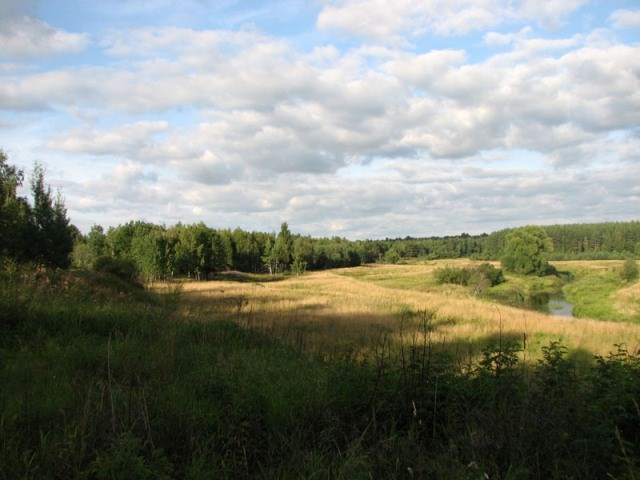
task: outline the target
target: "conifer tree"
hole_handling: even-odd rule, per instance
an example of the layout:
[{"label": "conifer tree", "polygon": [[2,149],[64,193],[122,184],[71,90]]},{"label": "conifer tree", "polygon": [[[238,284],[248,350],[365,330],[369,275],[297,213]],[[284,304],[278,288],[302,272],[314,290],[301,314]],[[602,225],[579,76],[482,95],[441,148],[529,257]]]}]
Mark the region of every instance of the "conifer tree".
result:
[{"label": "conifer tree", "polygon": [[38,264],[53,268],[67,268],[70,263],[70,255],[73,249],[73,233],[67,215],[67,211],[62,197],[59,192],[54,200],[51,187],[46,185],[44,179],[44,168],[36,163],[31,181],[31,190],[33,197],[32,236],[30,240],[31,250],[31,256]]}]

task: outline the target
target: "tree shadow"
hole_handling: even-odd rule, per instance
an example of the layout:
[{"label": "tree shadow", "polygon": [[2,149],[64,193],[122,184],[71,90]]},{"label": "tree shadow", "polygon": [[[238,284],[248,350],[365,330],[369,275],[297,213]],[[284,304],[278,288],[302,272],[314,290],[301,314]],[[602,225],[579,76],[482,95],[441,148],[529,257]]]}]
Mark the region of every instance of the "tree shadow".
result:
[{"label": "tree shadow", "polygon": [[[501,351],[518,351],[520,358],[533,364],[541,356],[539,343],[527,344],[524,332],[498,330],[479,336],[474,332],[466,335],[458,335],[454,328],[467,322],[454,317],[438,317],[437,311],[385,313],[338,312],[330,307],[325,301],[282,296],[254,296],[229,292],[225,293],[223,284],[218,288],[212,283],[213,288],[200,292],[196,290],[184,292],[184,311],[187,316],[204,321],[229,320],[246,329],[265,334],[299,350],[332,358],[347,354],[362,358],[375,356],[383,346],[397,358],[404,352],[429,349],[435,353],[449,357],[460,365],[476,361],[486,350]],[[570,349],[569,354],[583,365],[593,361],[593,353],[582,349]]]},{"label": "tree shadow", "polygon": [[236,271],[226,271],[222,272],[217,272],[210,275],[208,280],[217,281],[215,280],[245,283],[253,283],[257,284],[283,281],[290,277],[280,274],[269,275],[263,274],[255,274]]}]

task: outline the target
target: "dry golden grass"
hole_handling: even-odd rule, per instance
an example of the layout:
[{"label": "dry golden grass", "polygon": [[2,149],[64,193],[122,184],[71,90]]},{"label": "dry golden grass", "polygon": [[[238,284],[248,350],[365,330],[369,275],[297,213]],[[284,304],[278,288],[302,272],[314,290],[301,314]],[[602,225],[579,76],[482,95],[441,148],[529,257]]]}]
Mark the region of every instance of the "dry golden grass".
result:
[{"label": "dry golden grass", "polygon": [[[229,319],[254,328],[268,329],[307,350],[331,355],[347,351],[366,356],[376,349],[382,335],[397,344],[423,341],[423,312],[434,312],[429,339],[435,346],[462,355],[476,355],[489,341],[526,340],[525,356],[529,359],[539,358],[541,347],[557,339],[571,350],[588,354],[606,355],[618,343],[625,343],[631,350],[640,346],[640,325],[606,322],[589,319],[568,319],[487,302],[473,297],[463,287],[434,285],[431,276],[433,270],[446,264],[465,265],[468,261],[459,260],[418,265],[379,265],[311,273],[278,281],[259,283],[224,281],[185,283],[183,287],[183,313],[187,316],[215,319]],[[633,286],[617,295],[637,296],[639,287]]]},{"label": "dry golden grass", "polygon": [[632,317],[635,316],[640,316],[640,282],[637,282],[627,287],[617,291],[612,294],[611,297],[614,302],[614,306],[621,314]]},{"label": "dry golden grass", "polygon": [[602,271],[619,269],[623,265],[624,261],[622,260],[569,260],[567,261],[558,261],[550,262],[559,270],[577,270],[581,269],[588,270],[598,270]]}]

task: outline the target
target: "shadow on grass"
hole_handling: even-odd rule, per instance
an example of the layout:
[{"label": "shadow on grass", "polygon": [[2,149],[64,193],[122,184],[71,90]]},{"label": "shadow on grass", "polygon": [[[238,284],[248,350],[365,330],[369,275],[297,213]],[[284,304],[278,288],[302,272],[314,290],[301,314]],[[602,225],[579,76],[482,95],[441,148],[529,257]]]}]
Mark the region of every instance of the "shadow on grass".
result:
[{"label": "shadow on grass", "polygon": [[[16,299],[24,287],[0,296],[0,311],[27,309],[19,324],[0,325],[21,341],[4,345],[0,365],[2,428],[0,439],[0,478],[503,478],[638,478],[640,418],[637,413],[640,372],[637,358],[620,351],[579,376],[574,373],[570,352],[558,345],[546,347],[544,363],[529,365],[518,364],[519,334],[499,331],[471,340],[447,340],[444,322],[439,324],[432,311],[394,317],[383,315],[327,315],[319,302],[314,318],[254,313],[243,308],[223,322],[197,318],[179,322],[161,307],[166,303],[121,296],[113,286],[108,309],[96,304],[91,296],[75,294],[86,289],[86,284],[72,284],[57,291],[34,289],[26,299]],[[335,343],[347,340],[369,346],[369,358],[350,356],[348,347],[330,357],[313,356],[296,341],[313,343],[320,338]],[[478,351],[481,355],[467,366],[446,359],[456,352]],[[588,352],[576,350],[576,358],[587,358]]]},{"label": "shadow on grass", "polygon": [[282,281],[290,277],[282,274],[266,275],[268,274],[254,274],[236,271],[227,271],[225,272],[218,272],[213,274],[210,279],[215,281],[216,280],[228,281],[244,283],[268,283]]}]

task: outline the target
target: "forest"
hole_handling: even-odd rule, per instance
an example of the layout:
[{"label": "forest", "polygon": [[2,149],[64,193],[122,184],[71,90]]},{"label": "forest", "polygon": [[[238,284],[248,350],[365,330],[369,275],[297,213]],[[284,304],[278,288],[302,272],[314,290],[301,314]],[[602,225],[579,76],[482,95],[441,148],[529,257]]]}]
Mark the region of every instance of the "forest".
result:
[{"label": "forest", "polygon": [[[76,240],[72,258],[76,266],[89,267],[101,258],[99,264],[106,269],[105,257],[132,262],[128,269],[139,272],[146,277],[186,276],[201,279],[211,278],[212,273],[229,270],[254,273],[300,272],[354,266],[376,262],[394,264],[407,259],[425,258],[430,260],[441,259],[470,258],[480,260],[499,260],[504,254],[506,236],[515,229],[507,229],[487,234],[472,236],[464,233],[458,236],[351,241],[343,238],[315,238],[292,233],[287,223],[282,224],[278,233],[248,232],[241,229],[214,229],[202,223],[168,227],[137,221],[110,228],[105,232],[101,226],[93,226],[88,234]],[[640,254],[640,221],[585,224],[543,226],[554,245],[548,255],[550,260],[593,259],[619,259]]]}]

